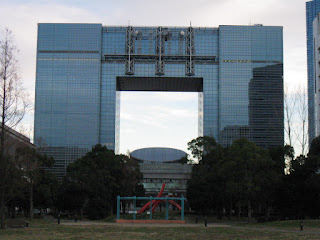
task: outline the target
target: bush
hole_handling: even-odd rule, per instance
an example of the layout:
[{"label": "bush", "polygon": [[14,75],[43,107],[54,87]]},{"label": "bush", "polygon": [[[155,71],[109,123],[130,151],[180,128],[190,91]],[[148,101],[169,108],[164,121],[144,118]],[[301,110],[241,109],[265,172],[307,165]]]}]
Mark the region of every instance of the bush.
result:
[{"label": "bush", "polygon": [[109,204],[105,202],[100,199],[91,199],[88,204],[87,208],[86,209],[86,215],[87,215],[89,220],[96,220],[106,218],[110,210]]}]

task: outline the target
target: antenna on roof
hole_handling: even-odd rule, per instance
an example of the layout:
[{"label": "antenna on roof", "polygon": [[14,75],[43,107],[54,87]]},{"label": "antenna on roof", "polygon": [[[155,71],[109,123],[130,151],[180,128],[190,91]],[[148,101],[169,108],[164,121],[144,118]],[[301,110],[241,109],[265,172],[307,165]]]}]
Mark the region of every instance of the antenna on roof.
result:
[{"label": "antenna on roof", "polygon": [[128,26],[130,26],[130,20],[128,20]]},{"label": "antenna on roof", "polygon": [[190,22],[190,28],[192,25],[190,20]]}]

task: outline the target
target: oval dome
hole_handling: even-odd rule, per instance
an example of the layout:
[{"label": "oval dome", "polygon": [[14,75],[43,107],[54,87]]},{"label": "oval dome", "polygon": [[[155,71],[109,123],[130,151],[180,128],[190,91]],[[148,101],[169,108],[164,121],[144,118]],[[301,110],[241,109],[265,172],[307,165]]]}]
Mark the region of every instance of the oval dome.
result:
[{"label": "oval dome", "polygon": [[135,150],[131,153],[131,157],[132,157],[138,160],[150,162],[174,162],[181,159],[181,158],[186,156],[188,154],[187,153],[181,150],[170,148],[153,147],[151,148],[144,148]]}]

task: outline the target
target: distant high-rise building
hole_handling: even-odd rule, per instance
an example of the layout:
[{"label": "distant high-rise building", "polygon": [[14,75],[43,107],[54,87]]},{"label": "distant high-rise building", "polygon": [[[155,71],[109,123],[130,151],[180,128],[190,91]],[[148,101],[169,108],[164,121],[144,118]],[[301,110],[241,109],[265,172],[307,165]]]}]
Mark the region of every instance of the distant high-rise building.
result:
[{"label": "distant high-rise building", "polygon": [[314,73],[314,100],[315,104],[314,109],[314,114],[315,122],[314,120],[315,126],[315,137],[320,135],[320,14],[319,12],[313,22],[313,35],[314,49],[313,54],[314,58],[314,67],[313,65]]},{"label": "distant high-rise building", "polygon": [[198,130],[200,136],[211,136],[224,145],[228,145],[238,138],[248,138],[256,141],[257,145],[265,147],[283,145],[284,141],[283,118],[283,27],[257,25],[249,26],[221,26],[217,28],[185,27],[114,27],[97,24],[38,24],[38,31],[36,90],[35,109],[35,143],[44,142],[47,147],[47,153],[55,157],[57,174],[63,175],[68,164],[84,154],[93,145],[100,143],[117,152],[119,145],[119,108],[121,91],[179,91],[199,93],[199,113]]},{"label": "distant high-rise building", "polygon": [[320,11],[320,0],[314,0],[306,3],[306,17],[307,39],[307,56],[308,78],[308,117],[309,139],[310,144],[313,138],[319,135],[319,131],[317,134],[317,126],[319,126],[319,118],[317,119],[316,115],[317,107],[319,107],[319,103],[316,103],[316,94],[317,96],[316,87],[316,82],[319,81],[317,76],[315,74],[314,63],[315,65],[314,56],[314,47],[313,26],[313,22]]}]

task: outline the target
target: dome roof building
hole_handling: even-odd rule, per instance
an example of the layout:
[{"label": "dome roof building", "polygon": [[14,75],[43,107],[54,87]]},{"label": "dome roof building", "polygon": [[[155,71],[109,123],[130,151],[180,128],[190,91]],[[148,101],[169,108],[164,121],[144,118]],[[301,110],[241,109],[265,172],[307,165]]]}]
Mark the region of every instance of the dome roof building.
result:
[{"label": "dome roof building", "polygon": [[181,159],[182,158],[187,156],[187,153],[181,150],[170,148],[153,147],[151,148],[146,148],[138,149],[134,151],[131,153],[131,157],[139,161],[140,162],[149,163],[153,162],[154,163],[179,163]]},{"label": "dome roof building", "polygon": [[134,151],[130,154],[130,157],[138,161],[140,166],[140,170],[143,175],[142,183],[144,186],[147,195],[154,195],[158,193],[163,183],[166,183],[165,192],[168,194],[185,195],[187,186],[187,180],[190,179],[192,166],[185,163],[186,152],[177,149],[169,148],[154,147],[150,148],[146,148],[138,149]]}]

